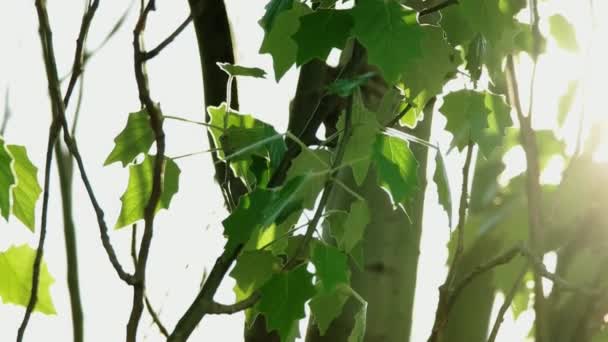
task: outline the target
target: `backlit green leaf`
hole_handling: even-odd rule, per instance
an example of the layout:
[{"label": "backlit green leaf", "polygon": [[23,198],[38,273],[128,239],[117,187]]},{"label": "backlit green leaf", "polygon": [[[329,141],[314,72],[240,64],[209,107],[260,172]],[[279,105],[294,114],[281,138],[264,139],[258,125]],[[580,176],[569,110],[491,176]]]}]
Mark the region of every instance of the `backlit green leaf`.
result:
[{"label": "backlit green leaf", "polygon": [[296,62],[299,66],[315,58],[325,61],[332,48],[342,49],[345,45],[353,24],[353,19],[348,11],[344,10],[326,9],[321,9],[300,17],[300,25],[297,32],[292,36],[298,47],[297,49]]},{"label": "backlit green leaf", "polygon": [[276,19],[278,15],[287,10],[291,9],[294,2],[294,0],[270,0],[265,7],[265,13],[259,23],[263,27],[266,32],[270,31],[273,27]]},{"label": "backlit green leaf", "polygon": [[338,249],[321,242],[318,242],[313,245],[311,262],[315,265],[316,272],[315,275],[320,283],[320,287],[324,292],[333,292],[339,284],[349,284],[350,274],[347,262],[347,256]]},{"label": "backlit green leaf", "polygon": [[556,14],[549,17],[549,22],[550,32],[557,42],[558,46],[563,49],[572,52],[576,52],[580,49],[576,38],[576,34],[574,28],[570,23],[562,14]]},{"label": "backlit green leaf", "polygon": [[13,201],[12,214],[16,217],[27,227],[33,232],[35,228],[35,209],[36,203],[42,190],[38,182],[37,175],[38,169],[33,165],[28,157],[24,146],[14,145],[8,145],[7,148],[13,158],[13,169],[18,182],[12,189]]},{"label": "backlit green leaf", "polygon": [[447,175],[447,171],[443,157],[440,151],[437,151],[435,160],[436,164],[433,180],[437,186],[438,198],[440,204],[446,212],[448,216],[449,222],[449,226],[452,227],[452,203],[451,192],[449,184]]},{"label": "backlit green leaf", "polygon": [[365,229],[370,221],[370,212],[367,203],[364,201],[357,201],[351,204],[349,212],[346,215],[340,214],[331,215],[328,219],[332,236],[336,239],[338,247],[345,252],[350,253],[364,237]]},{"label": "backlit green leaf", "polygon": [[411,61],[421,54],[420,40],[421,40],[419,26],[416,21],[416,16],[414,12],[406,13],[403,8],[397,1],[371,0],[365,0],[357,3],[351,11],[354,22],[352,33],[367,50],[369,63],[376,65],[380,68],[385,79],[390,83],[395,84],[400,78],[402,72]]},{"label": "backlit green leaf", "polygon": [[[326,150],[313,150],[306,148],[294,159],[290,168],[287,174],[287,179],[291,179],[300,176],[310,175],[313,173],[319,173],[325,171],[329,171],[331,167],[331,160],[330,162],[331,153]],[[326,181],[330,174],[330,171],[325,175],[316,175],[309,177],[307,185],[301,189],[301,193],[298,195],[302,198],[304,207],[308,209],[313,209],[317,198],[324,186]]]},{"label": "backlit green leaf", "polygon": [[104,166],[120,161],[125,166],[130,163],[141,153],[147,153],[154,142],[154,133],[150,125],[148,112],[144,109],[138,112],[130,113],[128,119],[126,127],[114,138],[115,146],[104,163]]},{"label": "backlit green leaf", "polygon": [[266,72],[260,68],[254,67],[247,67],[234,64],[217,62],[218,67],[231,76],[245,76],[257,78],[265,78]]},{"label": "backlit green leaf", "polygon": [[352,331],[348,338],[348,342],[363,342],[365,334],[366,328],[367,303],[362,303],[360,310],[355,314],[355,323]]},{"label": "backlit green leaf", "polygon": [[269,53],[273,59],[273,65],[276,81],[280,80],[284,75],[296,61],[296,54],[298,50],[298,46],[292,37],[298,30],[300,26],[300,18],[305,15],[311,12],[311,9],[306,5],[296,0],[291,9],[284,11],[277,16],[274,22],[272,29],[266,32],[259,52],[262,54]]},{"label": "backlit green leaf", "polygon": [[[121,198],[122,205],[120,213],[114,228],[122,228],[144,218],[144,210],[147,205],[152,191],[154,163],[155,156],[151,155],[147,155],[142,163],[133,165],[129,167],[129,178],[127,188]],[[164,171],[162,175],[162,193],[156,211],[160,210],[161,208],[168,209],[172,198],[178,192],[180,170],[173,160],[165,158],[164,167]]]},{"label": "backlit green leaf", "polygon": [[558,107],[558,113],[557,117],[559,125],[562,126],[566,120],[567,116],[571,109],[577,93],[579,83],[576,79],[575,81],[570,81],[567,88],[566,92],[560,97]]},{"label": "backlit green leaf", "polygon": [[483,130],[488,127],[487,117],[490,112],[485,105],[485,98],[483,93],[470,90],[460,90],[449,94],[444,97],[444,103],[439,110],[447,119],[446,129],[453,134],[452,147],[456,145],[460,151],[468,145],[469,140],[477,142],[482,138]]},{"label": "backlit green leaf", "polygon": [[240,198],[238,206],[223,222],[224,230],[224,234],[228,239],[225,249],[230,250],[248,242],[253,233],[258,230],[267,228],[274,224],[279,224],[284,220],[293,212],[301,208],[301,200],[297,194],[306,184],[307,176],[295,178],[289,181],[283,186],[279,188],[269,190],[261,188],[257,188],[250,193]]},{"label": "backlit green leaf", "polygon": [[3,139],[0,137],[0,213],[7,221],[10,212],[11,202],[10,204],[11,199],[10,194],[11,190],[11,186],[15,184],[16,180],[11,169],[12,157],[8,152],[5,144]]},{"label": "backlit green leaf", "polygon": [[312,275],[306,269],[306,265],[302,265],[291,271],[275,274],[261,289],[261,298],[256,307],[266,317],[267,329],[270,331],[277,331],[282,340],[285,340],[290,334],[293,324],[305,316],[304,307],[305,303],[316,293],[312,281]]},{"label": "backlit green leaf", "polygon": [[326,332],[333,320],[340,316],[343,310],[344,305],[349,297],[350,296],[342,291],[337,290],[329,293],[323,292],[318,292],[311,300],[309,304],[313,318],[319,329],[320,334],[323,336]]},{"label": "backlit green leaf", "polygon": [[[29,301],[32,287],[32,272],[36,251],[26,244],[18,246],[13,246],[4,252],[0,252],[0,297],[4,303],[10,303],[26,307]],[[54,281],[48,270],[44,260],[41,265],[38,292],[37,302],[34,310],[49,315],[57,314],[50,295],[50,287]]]},{"label": "backlit green leaf", "polygon": [[376,139],[374,146],[373,157],[376,163],[378,178],[378,182],[381,187],[388,191],[391,196],[394,206],[403,203],[410,198],[418,188],[418,181],[417,170],[418,164],[413,154],[409,148],[408,143],[398,138],[379,134]]}]

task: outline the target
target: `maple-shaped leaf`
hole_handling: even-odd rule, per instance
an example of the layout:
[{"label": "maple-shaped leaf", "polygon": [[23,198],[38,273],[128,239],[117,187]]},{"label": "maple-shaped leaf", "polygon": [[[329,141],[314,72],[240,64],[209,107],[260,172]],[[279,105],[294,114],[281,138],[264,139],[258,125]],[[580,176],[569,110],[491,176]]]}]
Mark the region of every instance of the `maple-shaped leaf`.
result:
[{"label": "maple-shaped leaf", "polygon": [[262,42],[259,54],[267,53],[271,55],[273,60],[273,67],[277,83],[296,61],[296,54],[298,50],[298,46],[291,36],[297,32],[300,25],[300,18],[305,15],[311,13],[311,9],[303,3],[296,1],[291,9],[283,11],[275,19],[271,30],[267,31]]},{"label": "maple-shaped leaf", "polygon": [[373,64],[379,67],[384,77],[389,83],[394,84],[398,82],[405,67],[414,59],[421,54],[420,40],[421,40],[419,26],[414,12],[405,12],[403,7],[397,1],[373,0],[360,1],[350,10],[355,23],[352,30],[353,35],[367,50],[369,63]]},{"label": "maple-shaped leaf", "polygon": [[[265,13],[261,19],[260,19],[259,23],[266,32],[270,31],[273,27],[275,23],[277,17],[283,12],[292,8],[293,3],[294,5],[294,0],[270,0],[265,7]],[[296,4],[299,1],[295,1]]]},{"label": "maple-shaped leaf", "polygon": [[329,292],[322,292],[318,291],[316,295],[311,300],[309,304],[312,315],[312,317],[318,328],[321,336],[325,335],[326,332],[332,322],[342,313],[344,305],[349,298],[349,294],[337,289],[335,291]]},{"label": "maple-shaped leaf", "polygon": [[284,220],[293,212],[301,208],[301,200],[298,195],[302,188],[306,183],[308,177],[304,176],[294,178],[281,187],[269,190],[258,187],[250,193],[240,198],[237,208],[222,222],[224,227],[224,234],[227,238],[226,249],[231,250],[242,244],[246,244],[255,231],[269,227],[273,224],[279,224]]},{"label": "maple-shaped leaf", "polygon": [[439,203],[447,213],[450,227],[452,226],[452,201],[451,192],[447,175],[447,171],[443,157],[441,151],[437,151],[435,160],[436,164],[433,179],[437,187],[438,197]]},{"label": "maple-shaped leaf", "polygon": [[37,175],[38,169],[32,163],[28,157],[24,146],[14,145],[8,145],[7,148],[13,158],[13,168],[16,179],[16,184],[12,189],[13,200],[12,211],[13,215],[19,219],[24,225],[32,231],[35,229],[35,211],[36,203],[42,191],[38,181]]},{"label": "maple-shaped leaf", "polygon": [[313,209],[317,198],[324,186],[327,179],[330,175],[330,171],[323,175],[320,173],[331,170],[331,153],[326,150],[312,150],[307,148],[302,150],[300,154],[293,160],[292,164],[287,173],[287,180],[300,176],[311,175],[308,180],[307,186],[303,187],[299,195],[302,198],[304,207],[308,209]]},{"label": "maple-shaped leaf", "polygon": [[556,14],[549,17],[549,22],[550,32],[555,39],[559,47],[567,51],[572,52],[576,52],[580,49],[576,38],[576,34],[574,28],[570,23],[562,14]]},{"label": "maple-shaped leaf", "polygon": [[476,142],[479,145],[480,151],[487,159],[494,149],[503,144],[506,129],[514,124],[513,123],[510,114],[510,108],[507,104],[502,96],[486,92],[485,97],[485,106],[490,112],[487,118],[487,128],[483,129],[482,134]]},{"label": "maple-shaped leaf", "polygon": [[[144,212],[151,195],[153,183],[154,161],[157,156],[147,155],[142,163],[133,165],[129,167],[129,178],[127,188],[121,198],[122,205],[119,216],[115,225],[116,229],[124,227],[144,218]],[[168,209],[173,196],[178,192],[180,170],[173,160],[165,157],[164,165],[164,169],[162,173],[162,192],[156,210],[164,209]]]},{"label": "maple-shaped leaf", "polygon": [[485,94],[483,93],[470,90],[460,90],[449,94],[444,97],[444,103],[439,110],[447,119],[446,130],[453,134],[452,147],[455,146],[461,150],[468,145],[469,139],[477,143],[482,138],[483,130],[488,127],[488,121],[487,117],[490,111],[485,105]]},{"label": "maple-shaped leaf", "polygon": [[227,63],[217,62],[218,67],[225,72],[230,76],[244,76],[258,78],[265,78],[266,72],[262,69],[255,67],[249,67],[233,64]]},{"label": "maple-shaped leaf", "polygon": [[4,217],[7,221],[10,213],[11,201],[10,193],[11,191],[11,187],[15,184],[16,180],[14,176],[11,168],[12,158],[7,149],[3,139],[0,136],[0,215]]},{"label": "maple-shaped leaf", "polygon": [[[209,106],[207,110],[210,116],[210,126],[209,130],[217,147],[223,149],[217,153],[221,159],[230,158],[230,165],[235,174],[251,186],[261,184],[261,175],[255,173],[255,157],[261,157],[256,161],[265,164],[261,168],[262,172],[271,172],[279,164],[286,149],[284,141],[271,125],[256,119],[251,115],[229,110],[225,102],[218,106]],[[223,129],[226,123],[226,130]]]},{"label": "maple-shaped leaf", "polygon": [[[280,260],[269,251],[255,250],[243,252],[237,259],[235,266],[229,275],[234,279],[236,283],[233,289],[237,301],[243,300],[251,295],[260,288],[271,278],[274,273],[280,270]],[[246,316],[248,322],[251,320],[253,312],[247,309]]]},{"label": "maple-shaped leaf", "polygon": [[418,188],[418,179],[417,170],[418,164],[406,141],[402,140],[398,138],[382,134],[378,134],[375,141],[373,151],[373,158],[376,163],[378,184],[387,191],[391,195],[392,201],[395,206],[404,202],[410,198]]},{"label": "maple-shaped leaf", "polygon": [[336,240],[339,248],[347,253],[351,253],[356,246],[361,242],[364,236],[365,230],[370,221],[370,212],[367,203],[364,201],[356,201],[351,204],[350,209],[347,213],[335,213],[326,218],[332,235]]},{"label": "maple-shaped leaf", "polygon": [[304,307],[305,303],[315,295],[315,289],[312,283],[312,275],[306,269],[306,265],[302,265],[290,271],[276,274],[260,289],[261,297],[255,308],[265,316],[268,331],[277,331],[282,340],[285,340],[290,334],[293,324],[305,316]]},{"label": "maple-shaped leaf", "polygon": [[349,284],[350,274],[347,262],[347,256],[337,248],[321,242],[317,242],[313,244],[311,260],[315,267],[316,272],[315,275],[320,283],[319,286],[322,291],[329,292],[335,291],[336,287],[340,284]]},{"label": "maple-shaped leaf", "polygon": [[130,113],[127,122],[126,127],[118,134],[114,140],[115,145],[105,161],[104,166],[120,161],[123,167],[132,162],[139,154],[148,152],[154,141],[154,133],[150,125],[148,112],[144,108],[142,111]]},{"label": "maple-shaped leaf", "polygon": [[440,93],[444,85],[451,77],[455,72],[460,61],[458,54],[454,48],[450,46],[445,38],[445,33],[441,28],[432,26],[419,26],[415,28],[420,39],[420,45],[421,49],[419,55],[412,55],[411,61],[405,65],[402,71],[402,80],[406,89],[405,94],[408,99],[413,103],[415,98],[424,92],[424,99],[419,99],[421,100],[414,109],[416,115],[420,115],[425,104],[432,97]]},{"label": "maple-shaped leaf", "polygon": [[297,32],[292,36],[297,45],[296,64],[301,65],[315,58],[325,61],[329,55],[332,48],[342,49],[346,43],[347,38],[349,37],[353,22],[350,11],[345,10],[325,9],[321,9],[300,17],[300,25]]},{"label": "maple-shaped leaf", "polygon": [[[351,167],[356,184],[361,185],[366,178],[371,161],[370,157],[376,137],[379,132],[381,127],[376,118],[376,114],[368,110],[365,106],[360,92],[355,92],[353,99],[351,123],[351,135],[345,147],[342,163]],[[341,116],[337,124],[337,130],[344,130],[344,116]]]},{"label": "maple-shaped leaf", "polygon": [[[9,303],[27,307],[30,298],[32,286],[32,273],[36,250],[25,244],[18,246],[13,246],[4,252],[0,252],[0,299],[5,303]],[[46,263],[42,260],[40,271],[36,305],[33,310],[49,315],[56,313],[50,293],[50,286],[54,283],[54,279],[49,272]]]}]

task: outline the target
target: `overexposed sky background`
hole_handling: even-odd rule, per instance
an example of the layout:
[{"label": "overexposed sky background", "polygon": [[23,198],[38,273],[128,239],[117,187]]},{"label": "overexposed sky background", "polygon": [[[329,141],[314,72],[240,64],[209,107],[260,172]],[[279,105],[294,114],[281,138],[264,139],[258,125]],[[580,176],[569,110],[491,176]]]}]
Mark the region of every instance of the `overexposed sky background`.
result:
[{"label": "overexposed sky background", "polygon": [[[209,269],[223,247],[221,220],[226,216],[219,190],[214,181],[210,156],[204,154],[178,160],[181,169],[180,190],[171,203],[171,210],[158,213],[148,270],[147,291],[163,322],[170,330],[195,296],[205,269]],[[138,9],[137,0],[123,28],[86,66],[83,104],[77,137],[87,169],[109,225],[113,226],[120,208],[120,198],[126,187],[128,171],[117,164],[101,167],[112,147],[114,137],[125,125],[128,113],[138,110],[139,104],[133,72],[132,32]],[[5,136],[8,143],[25,145],[34,164],[42,167],[51,115],[35,10],[33,1],[0,0],[0,93],[9,88],[12,113]],[[586,126],[596,124],[602,114],[603,85],[608,76],[606,64],[608,53],[602,43],[608,34],[605,22],[598,22],[593,50],[586,49],[591,37],[588,3],[563,0],[541,2],[541,13],[551,14],[556,11],[566,14],[576,25],[581,52],[575,55],[560,50],[550,41],[549,54],[540,61],[535,103],[536,127],[554,128],[558,99],[572,79],[586,77],[585,97],[579,96],[573,110],[578,117],[584,101],[587,117]],[[132,289],[117,278],[102,247],[94,214],[79,177],[75,171],[74,192],[81,290],[85,315],[85,340],[90,341],[123,341],[131,303]],[[278,131],[286,131],[289,104],[298,75],[293,68],[278,84],[273,80],[271,56],[257,54],[264,33],[257,23],[263,14],[266,0],[226,0],[236,44],[237,64],[264,68],[270,74],[266,80],[239,79],[241,110],[274,125]],[[160,102],[164,113],[199,120],[203,119],[201,73],[194,31],[190,25],[168,48],[147,64],[153,100]],[[446,242],[448,237],[447,218],[437,205],[435,186],[430,184],[422,240],[420,266],[412,341],[425,341],[432,324],[438,287],[445,275]],[[45,259],[56,281],[50,290],[58,313],[55,317],[33,314],[26,337],[26,341],[67,340],[71,337],[71,319],[67,287],[61,207],[57,175],[54,166]],[[60,75],[65,75],[70,69],[83,8],[83,0],[65,0],[48,2]],[[151,14],[146,33],[146,46],[153,47],[175,29],[188,14],[187,1],[157,0],[157,11]],[[202,127],[166,120],[167,156],[175,156],[208,148],[206,135]],[[221,336],[223,341],[242,341],[243,314],[230,316],[206,316],[191,340]],[[90,31],[87,47],[93,49],[100,43],[129,4],[129,1],[102,1]],[[0,252],[24,242],[36,247],[38,238],[12,217],[8,224],[0,218]],[[0,341],[14,341],[24,308],[0,303]],[[516,322],[507,320],[501,333],[502,341],[523,341],[529,327],[530,314],[525,314]],[[109,232],[124,268],[132,269],[129,251],[131,229]],[[453,196],[456,203],[462,158],[454,152],[448,158]],[[162,337],[144,312],[139,335],[141,341],[163,341]],[[436,114],[432,140],[447,148],[451,136],[443,131],[445,120]],[[232,279],[226,277],[215,299],[228,304],[234,300]],[[514,172],[523,166],[523,154],[515,152],[509,158],[509,168]],[[572,141],[578,122],[570,119],[561,134]],[[606,2],[596,1],[596,16],[608,12]],[[523,85],[531,65],[524,57],[521,72]],[[559,179],[559,167],[546,177]],[[68,112],[72,115],[76,101],[75,93]],[[40,218],[40,204],[37,213],[37,230]],[[428,165],[431,175],[434,167],[432,160]],[[42,185],[42,169],[38,178]],[[0,108],[5,107],[2,95]]]}]

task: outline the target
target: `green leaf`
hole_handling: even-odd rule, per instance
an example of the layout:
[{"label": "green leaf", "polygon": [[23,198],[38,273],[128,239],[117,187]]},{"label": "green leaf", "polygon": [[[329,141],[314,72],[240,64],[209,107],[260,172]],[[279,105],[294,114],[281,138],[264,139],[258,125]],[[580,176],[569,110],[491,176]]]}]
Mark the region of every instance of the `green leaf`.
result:
[{"label": "green leaf", "polygon": [[336,290],[336,287],[341,284],[349,284],[350,274],[347,262],[347,256],[338,249],[321,242],[318,242],[313,245],[312,256],[311,260],[314,265],[316,270],[315,274],[320,283],[320,289],[328,293]]},{"label": "green leaf", "polygon": [[268,331],[277,331],[283,341],[289,336],[293,324],[305,316],[304,307],[305,303],[316,293],[312,281],[312,275],[306,269],[306,265],[302,265],[289,272],[276,274],[261,288],[261,298],[256,307],[266,318],[267,327]]},{"label": "green leaf", "polygon": [[[33,267],[36,251],[24,243],[23,245],[17,246],[13,246],[4,252],[0,252],[0,297],[4,303],[10,303],[26,307],[29,301],[32,287],[32,277]],[[57,314],[51,298],[50,291],[50,287],[54,280],[48,270],[46,263],[43,261],[41,264],[39,281],[37,302],[34,310],[49,315]]]},{"label": "green leaf", "polygon": [[150,125],[148,112],[144,108],[142,111],[130,113],[128,119],[126,127],[114,139],[115,145],[104,163],[104,166],[120,161],[125,166],[130,163],[141,153],[147,153],[154,142],[154,133]]},{"label": "green leaf", "polygon": [[350,79],[339,78],[335,80],[327,86],[327,90],[328,94],[332,94],[337,95],[344,98],[349,96],[353,94],[357,90],[368,82],[368,81],[377,74],[374,72],[368,72],[363,74],[356,76]]},{"label": "green leaf", "polygon": [[[331,168],[331,153],[326,150],[313,150],[306,148],[294,159],[291,166],[288,171],[287,176],[288,180],[301,176],[310,175],[313,173],[317,173],[327,171]],[[317,175],[310,177],[306,186],[302,188],[300,193],[298,195],[302,198],[304,207],[308,209],[313,209],[317,198],[330,174],[329,171],[325,176]]]},{"label": "green leaf", "polygon": [[568,114],[571,109],[576,96],[579,84],[578,80],[574,80],[569,82],[566,92],[560,97],[558,107],[558,114],[557,118],[560,126],[563,126]]},{"label": "green leaf", "polygon": [[[380,124],[377,122],[375,113],[368,110],[365,106],[360,92],[356,92],[353,99],[352,114],[352,126],[351,135],[347,145],[346,143],[342,164],[351,166],[356,184],[361,185],[366,178],[371,160],[370,158],[376,137],[380,130]],[[344,116],[341,116],[337,125],[338,130],[344,130]]]},{"label": "green leaf", "polygon": [[[270,167],[262,167],[263,170],[269,169],[271,171],[278,166],[286,149],[284,141],[272,126],[259,120],[248,114],[243,114],[232,110],[227,114],[227,103],[222,103],[219,107],[209,106],[208,111],[211,121],[209,130],[217,147],[226,150],[218,152],[219,157],[223,159],[230,155],[230,165],[236,175],[244,180],[252,187],[256,182],[256,176],[252,167],[255,161],[253,157],[258,156],[267,161]],[[227,131],[222,130],[227,117]],[[261,179],[257,179],[257,185],[260,185]]]},{"label": "green leaf", "polygon": [[[287,10],[291,9],[293,4],[294,4],[294,0],[270,0],[265,7],[266,11],[265,13],[259,22],[266,32],[270,31],[274,25],[278,15]],[[296,0],[295,3],[299,3]]]},{"label": "green leaf", "polygon": [[0,137],[0,213],[7,221],[10,212],[11,202],[10,191],[11,193],[11,186],[15,184],[16,181],[11,168],[12,158],[7,149],[3,139]]},{"label": "green leaf", "polygon": [[296,54],[298,50],[298,46],[292,37],[298,30],[300,26],[300,18],[312,11],[308,6],[296,0],[291,9],[284,11],[278,15],[274,21],[272,29],[266,32],[259,53],[263,54],[268,53],[273,57],[273,66],[277,83],[296,61]]},{"label": "green leaf", "polygon": [[279,224],[293,212],[301,208],[301,201],[297,194],[307,182],[307,177],[298,177],[289,181],[283,186],[279,188],[269,190],[261,188],[257,188],[252,192],[240,198],[237,208],[222,222],[224,227],[224,234],[228,240],[226,247],[227,250],[232,250],[242,244],[247,243],[253,233],[260,229],[264,229],[269,227],[273,224]]},{"label": "green leaf", "polygon": [[348,338],[348,342],[363,342],[365,334],[366,326],[367,303],[362,303],[360,310],[356,313],[354,318],[355,320],[354,326],[352,331]]},{"label": "green leaf", "polygon": [[421,41],[419,26],[416,21],[416,14],[412,12],[406,13],[398,2],[390,0],[365,0],[357,3],[351,10],[354,21],[352,32],[357,39],[367,50],[369,63],[373,64],[378,66],[387,82],[394,84],[398,82],[405,67],[414,59],[421,54],[420,39]]},{"label": "green leaf", "polygon": [[342,291],[337,290],[328,293],[324,292],[318,292],[311,300],[309,304],[313,318],[319,330],[321,336],[325,335],[326,332],[333,320],[340,316],[343,310],[344,305],[349,297],[350,296]]},{"label": "green leaf", "polygon": [[[456,51],[446,41],[444,31],[440,28],[432,26],[420,26],[416,29],[420,38],[420,44],[421,50],[418,55],[412,55],[410,62],[406,64],[402,70],[403,80],[406,89],[405,94],[409,101],[417,105],[413,111],[416,116],[420,115],[428,99],[440,93],[444,85],[452,76],[455,72],[460,60]],[[424,96],[416,100],[420,95]]]},{"label": "green leaf", "polygon": [[8,145],[7,148],[13,158],[13,168],[17,180],[16,185],[12,189],[13,201],[12,214],[16,217],[27,227],[33,232],[35,228],[35,209],[36,203],[42,190],[38,182],[37,175],[38,169],[33,165],[28,157],[24,146],[14,145]]},{"label": "green leaf", "polygon": [[490,112],[487,118],[487,123],[488,127],[484,129],[476,142],[478,143],[481,153],[487,158],[491,155],[492,151],[496,148],[503,145],[503,141],[506,133],[506,129],[514,124],[513,123],[510,114],[510,108],[506,103],[503,97],[501,96],[486,92],[485,99],[485,106]]},{"label": "green leaf", "polygon": [[[129,167],[129,178],[127,188],[121,198],[122,205],[118,219],[115,225],[116,229],[124,227],[144,218],[144,210],[147,205],[152,192],[154,164],[155,156],[151,155],[147,155],[142,163],[133,165]],[[164,167],[164,171],[162,175],[162,193],[156,209],[156,212],[162,208],[168,209],[172,198],[178,191],[180,170],[173,160],[165,157]]]},{"label": "green leaf", "polygon": [[469,140],[476,142],[480,141],[482,137],[484,129],[488,127],[488,121],[487,117],[490,111],[485,105],[485,97],[483,93],[470,90],[460,90],[449,94],[444,97],[444,103],[439,110],[447,119],[446,129],[454,136],[451,147],[456,146],[461,150],[468,145]]},{"label": "green leaf", "polygon": [[376,139],[373,152],[373,158],[376,163],[379,185],[390,193],[394,206],[406,201],[414,194],[418,187],[417,162],[407,143],[399,138],[379,134]]},{"label": "green leaf", "polygon": [[265,78],[266,72],[262,69],[255,67],[247,67],[239,65],[234,64],[217,62],[218,67],[225,72],[230,76],[245,76],[257,78]]},{"label": "green leaf", "polygon": [[437,151],[435,160],[436,164],[435,170],[434,174],[433,179],[437,186],[438,198],[440,204],[446,212],[448,216],[449,222],[449,226],[452,227],[452,203],[451,192],[447,175],[447,171],[443,157],[441,151]]},{"label": "green leaf", "polygon": [[343,49],[350,34],[351,29],[353,25],[353,19],[350,14],[351,11],[330,9],[320,9],[300,17],[300,25],[298,31],[292,36],[297,45],[296,63],[300,66],[315,58],[325,61],[327,58],[332,48]]},{"label": "green leaf", "polygon": [[331,215],[328,219],[332,236],[336,239],[339,248],[347,253],[351,253],[354,247],[363,239],[366,227],[370,221],[370,212],[366,202],[364,201],[356,201],[351,204],[348,214],[344,216],[340,215]]},{"label": "green leaf", "polygon": [[[255,250],[243,252],[238,258],[235,266],[230,275],[236,282],[233,290],[236,296],[237,301],[243,300],[251,295],[269,280],[275,272],[280,271],[280,262],[272,253],[268,251]],[[250,322],[253,317],[252,309],[246,312],[247,321]]]},{"label": "green leaf", "polygon": [[576,38],[576,34],[574,28],[566,18],[560,14],[557,14],[549,17],[549,21],[550,33],[555,39],[559,47],[570,52],[576,52],[580,49]]},{"label": "green leaf", "polygon": [[486,43],[485,39],[482,35],[478,34],[470,43],[467,50],[466,65],[466,69],[469,73],[473,82],[477,82],[481,75],[483,63],[484,58],[486,49]]}]

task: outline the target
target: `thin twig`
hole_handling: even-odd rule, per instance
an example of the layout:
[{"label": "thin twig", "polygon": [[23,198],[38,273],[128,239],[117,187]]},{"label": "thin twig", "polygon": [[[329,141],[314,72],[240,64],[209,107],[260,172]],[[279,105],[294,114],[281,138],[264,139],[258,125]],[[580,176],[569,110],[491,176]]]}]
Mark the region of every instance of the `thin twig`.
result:
[{"label": "thin twig", "polygon": [[[540,239],[542,224],[542,204],[540,180],[540,171],[538,157],[538,150],[536,134],[531,125],[531,113],[526,116],[524,116],[519,97],[519,93],[513,58],[510,54],[507,58],[507,64],[506,69],[509,100],[511,104],[515,109],[521,127],[520,134],[521,143],[525,153],[527,166],[526,189],[528,200],[528,216],[530,247],[535,254]],[[541,275],[534,271],[534,309],[536,314],[535,335],[538,342],[547,342],[545,334],[545,300],[542,288],[541,279]],[[534,86],[533,80],[531,86]]]},{"label": "thin twig", "polygon": [[99,0],[94,0],[90,2],[81,22],[80,31],[78,35],[71,75],[63,101],[65,107],[67,108],[75,85],[81,73],[83,72],[84,60],[85,43],[90,27],[92,21],[99,5]]},{"label": "thin twig", "polygon": [[171,44],[176,37],[192,22],[193,18],[192,13],[176,28],[177,29],[173,32],[156,47],[148,51],[143,53],[143,60],[146,61],[155,57],[165,48],[170,44]]},{"label": "thin twig", "polygon": [[407,113],[412,107],[412,104],[408,102],[404,109],[400,111],[397,115],[385,124],[385,127],[392,127],[396,125]]},{"label": "thin twig", "polygon": [[511,304],[517,292],[521,285],[521,282],[528,270],[528,265],[526,264],[522,269],[520,273],[516,279],[512,287],[508,293],[505,297],[504,302],[499,310],[497,317],[491,331],[491,333],[487,341],[488,342],[494,342],[498,334],[501,325],[504,320],[504,316]]},{"label": "thin twig", "polygon": [[[162,334],[166,339],[169,335],[168,331],[160,319],[159,314],[154,309],[146,293],[144,295],[144,301],[146,309],[151,317],[154,323]],[[131,255],[134,266],[137,267],[138,262],[137,261],[137,224],[132,224],[131,247]]]},{"label": "thin twig", "polygon": [[38,297],[38,291],[40,272],[45,240],[47,229],[47,224],[49,197],[50,179],[51,167],[53,155],[53,148],[58,137],[60,129],[59,122],[54,118],[49,130],[49,136],[47,146],[45,169],[45,178],[43,198],[43,203],[41,219],[40,233],[38,245],[34,261],[30,294],[28,304],[21,324],[18,330],[17,338],[17,342],[22,342],[31,315],[36,305]]},{"label": "thin twig", "polygon": [[419,12],[419,17],[420,17],[434,13],[439,11],[449,6],[459,4],[458,0],[446,0],[442,2],[433,6],[427,8]]},{"label": "thin twig", "polygon": [[[318,223],[321,218],[326,205],[333,188],[334,182],[331,178],[337,178],[337,171],[334,171],[325,183],[322,195],[316,210],[306,230],[304,237],[289,260],[284,265],[283,269],[290,269],[299,263],[299,259],[311,241]],[[352,95],[348,98],[347,107],[345,111],[344,132],[337,148],[336,155],[332,165],[333,170],[341,164],[352,130],[351,124],[353,99],[352,100]]]},{"label": "thin twig", "polygon": [[151,100],[147,76],[145,70],[145,61],[143,57],[143,36],[148,16],[155,6],[155,0],[150,0],[141,13],[133,33],[134,63],[134,69],[140,101],[144,104],[149,115],[151,128],[154,132],[157,152],[154,163],[151,194],[144,210],[144,230],[139,251],[134,277],[136,281],[133,285],[133,301],[131,313],[127,326],[127,342],[136,342],[137,330],[144,306],[146,268],[152,239],[156,209],[160,199],[162,190],[162,174],[164,167],[165,155],[165,135],[163,129],[163,118],[158,106]]},{"label": "thin twig", "polygon": [[448,321],[449,317],[449,313],[453,302],[454,294],[454,282],[462,255],[464,251],[464,227],[466,220],[466,216],[468,205],[468,197],[469,177],[473,150],[474,146],[472,140],[469,140],[465,162],[462,171],[462,184],[459,208],[459,220],[456,228],[457,240],[457,246],[445,282],[439,287],[439,302],[436,311],[435,319],[431,334],[428,340],[430,342],[434,342],[438,341],[444,328]]}]

